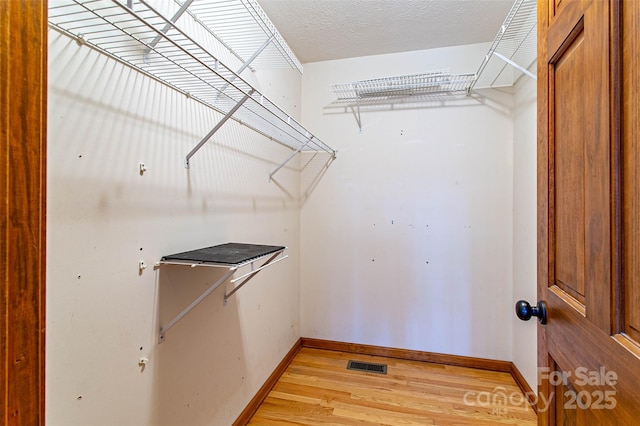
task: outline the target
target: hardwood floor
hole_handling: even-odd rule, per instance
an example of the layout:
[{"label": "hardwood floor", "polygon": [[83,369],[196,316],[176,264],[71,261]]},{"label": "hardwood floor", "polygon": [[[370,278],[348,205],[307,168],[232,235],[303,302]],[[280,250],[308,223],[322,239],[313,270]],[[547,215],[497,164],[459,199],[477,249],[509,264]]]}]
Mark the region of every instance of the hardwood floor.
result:
[{"label": "hardwood floor", "polygon": [[[249,425],[442,425],[536,425],[536,415],[509,373],[497,372],[416,361],[412,361],[308,348],[302,348],[293,360],[250,421]],[[349,360],[387,364],[387,374],[367,373],[345,369]]]}]

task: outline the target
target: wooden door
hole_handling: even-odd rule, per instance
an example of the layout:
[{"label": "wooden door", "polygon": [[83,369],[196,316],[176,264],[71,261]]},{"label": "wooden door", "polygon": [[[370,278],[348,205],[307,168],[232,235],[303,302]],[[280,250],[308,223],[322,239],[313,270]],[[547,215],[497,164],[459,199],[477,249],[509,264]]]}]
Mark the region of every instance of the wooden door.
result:
[{"label": "wooden door", "polygon": [[39,0],[0,0],[0,248],[0,425],[19,425],[32,426],[44,424],[44,343],[45,265],[46,142],[47,2]]},{"label": "wooden door", "polygon": [[539,400],[539,425],[636,425],[640,416],[640,213],[640,149],[635,138],[640,137],[640,98],[638,94],[640,54],[640,1],[581,0],[543,0],[538,3],[538,297],[547,303],[548,316],[546,325],[538,325]]}]

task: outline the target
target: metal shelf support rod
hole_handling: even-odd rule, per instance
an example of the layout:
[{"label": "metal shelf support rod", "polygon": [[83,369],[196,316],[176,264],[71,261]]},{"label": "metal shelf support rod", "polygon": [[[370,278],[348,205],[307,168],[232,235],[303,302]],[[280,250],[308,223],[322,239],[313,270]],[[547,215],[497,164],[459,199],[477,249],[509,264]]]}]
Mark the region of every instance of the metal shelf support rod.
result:
[{"label": "metal shelf support rod", "polygon": [[149,44],[145,49],[144,53],[145,59],[150,52],[157,44],[163,37],[173,25],[182,15],[187,10],[194,0],[187,0],[179,9],[170,20],[170,22],[167,22],[164,27],[160,30],[162,34],[158,34]]},{"label": "metal shelf support rod", "polygon": [[246,60],[240,68],[236,72],[236,74],[240,75],[266,48],[274,39],[274,36],[272,35],[253,53],[251,57]]},{"label": "metal shelf support rod", "polygon": [[288,258],[288,254],[278,259],[271,262],[266,262],[258,268],[254,269],[253,269],[249,272],[239,277],[235,278],[230,281],[230,283],[234,283],[241,280],[246,277],[252,275],[261,270],[273,265],[278,262],[287,258]]},{"label": "metal shelf support rod", "polygon": [[283,167],[293,158],[312,141],[313,137],[312,135],[305,143],[298,148],[282,163],[272,172],[269,175],[269,182],[271,182],[273,175],[276,173]]},{"label": "metal shelf support rod", "polygon": [[252,90],[247,94],[225,115],[216,125],[187,155],[185,161],[185,167],[189,169],[190,163],[190,158],[219,130],[225,123],[244,103],[254,92],[254,90]]},{"label": "metal shelf support rod", "polygon": [[219,91],[218,96],[224,92],[235,79],[238,76],[256,59],[273,40],[275,36],[271,36],[254,52],[250,58],[243,62],[242,66],[237,70],[235,75],[229,78],[229,82],[224,85]]},{"label": "metal shelf support rod", "polygon": [[238,278],[231,281],[233,283],[243,278],[246,278],[241,283],[232,289],[229,293],[225,293],[224,298],[224,305],[226,306],[228,298],[232,296],[236,292],[257,274],[261,270],[278,262],[287,258],[289,256],[284,256],[274,261],[276,257],[284,253],[281,251],[273,255],[258,268]]},{"label": "metal shelf support rod", "polygon": [[535,75],[526,69],[498,52],[495,51],[491,53],[508,64],[512,66],[526,75],[530,77],[534,80],[538,80],[537,79],[536,75]]},{"label": "metal shelf support rod", "polygon": [[158,343],[162,343],[164,341],[165,333],[171,328],[202,301],[208,296],[216,289],[225,281],[235,272],[237,268],[232,267],[219,279],[215,282],[203,293],[181,312],[172,320],[165,326],[160,328],[159,337]]},{"label": "metal shelf support rod", "polygon": [[362,126],[360,110],[359,99],[359,95],[356,89],[356,109],[354,110],[352,106],[352,110],[356,119],[359,129],[360,133],[362,133]]}]

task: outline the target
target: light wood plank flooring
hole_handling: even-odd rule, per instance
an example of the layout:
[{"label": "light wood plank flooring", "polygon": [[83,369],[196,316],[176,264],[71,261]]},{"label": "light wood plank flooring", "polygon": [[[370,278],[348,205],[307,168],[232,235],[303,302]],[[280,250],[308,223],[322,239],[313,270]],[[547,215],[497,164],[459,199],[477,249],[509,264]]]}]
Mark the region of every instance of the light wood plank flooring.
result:
[{"label": "light wood plank flooring", "polygon": [[[302,348],[267,397],[251,420],[249,425],[491,425],[513,424],[514,425],[536,425],[535,413],[525,400],[524,396],[509,373],[496,372],[415,361],[411,361],[307,348]],[[349,359],[388,365],[387,375],[346,370],[347,363]]]}]

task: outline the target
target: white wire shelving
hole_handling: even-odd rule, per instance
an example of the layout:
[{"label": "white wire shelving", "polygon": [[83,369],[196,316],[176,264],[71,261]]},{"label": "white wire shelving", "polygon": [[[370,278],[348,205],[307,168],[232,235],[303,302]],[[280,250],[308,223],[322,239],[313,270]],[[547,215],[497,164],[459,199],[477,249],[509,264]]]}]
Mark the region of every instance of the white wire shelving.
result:
[{"label": "white wire shelving", "polygon": [[471,88],[480,88],[512,86],[520,76],[524,75],[536,79],[535,74],[527,69],[536,61],[537,53],[536,31],[537,27],[537,5],[535,0],[515,0],[514,4],[510,10],[477,72],[477,77]]},{"label": "white wire shelving", "polygon": [[515,0],[513,5],[476,73],[452,74],[446,69],[419,74],[405,75],[357,81],[352,83],[336,84],[329,86],[338,98],[325,108],[340,109],[353,112],[360,130],[362,132],[361,109],[368,107],[372,110],[381,110],[385,107],[392,110],[406,104],[431,104],[435,101],[444,102],[471,94],[472,89],[511,86],[523,75],[536,79],[535,73],[528,70],[537,58],[537,42],[536,38],[537,8],[536,0]]},{"label": "white wire shelving", "polygon": [[364,80],[354,82],[331,85],[331,91],[335,93],[338,99],[333,103],[332,107],[340,106],[353,109],[360,130],[362,130],[361,116],[360,111],[361,107],[388,102],[395,102],[400,99],[405,99],[409,97],[416,99],[432,98],[441,95],[468,94],[471,87],[476,77],[474,73],[460,74],[451,74],[449,70],[438,70],[430,72]]},{"label": "white wire shelving", "polygon": [[244,63],[251,62],[251,66],[257,68],[279,68],[292,67],[303,73],[302,65],[256,0],[182,0],[177,2],[183,7],[187,5],[187,12],[207,28],[211,29],[215,36],[223,43]]},{"label": "white wire shelving", "polygon": [[[336,152],[312,134],[294,119],[263,95],[175,24],[176,14],[171,18],[166,17],[144,0],[66,0],[52,2],[49,9],[49,22],[52,27],[76,39],[79,43],[87,45],[175,89],[220,113],[224,116],[211,131],[186,155],[185,164],[189,168],[191,158],[219,129],[229,119],[235,120],[268,138],[293,150],[293,154],[270,174],[270,178],[300,151],[325,152],[335,157]],[[253,0],[242,0],[244,4],[254,3]]]},{"label": "white wire shelving", "polygon": [[359,99],[377,97],[400,96],[409,96],[429,93],[458,92],[467,92],[476,74],[452,74],[447,70],[440,70],[427,73],[415,74],[357,81],[352,83],[331,85],[331,89],[339,99]]}]

